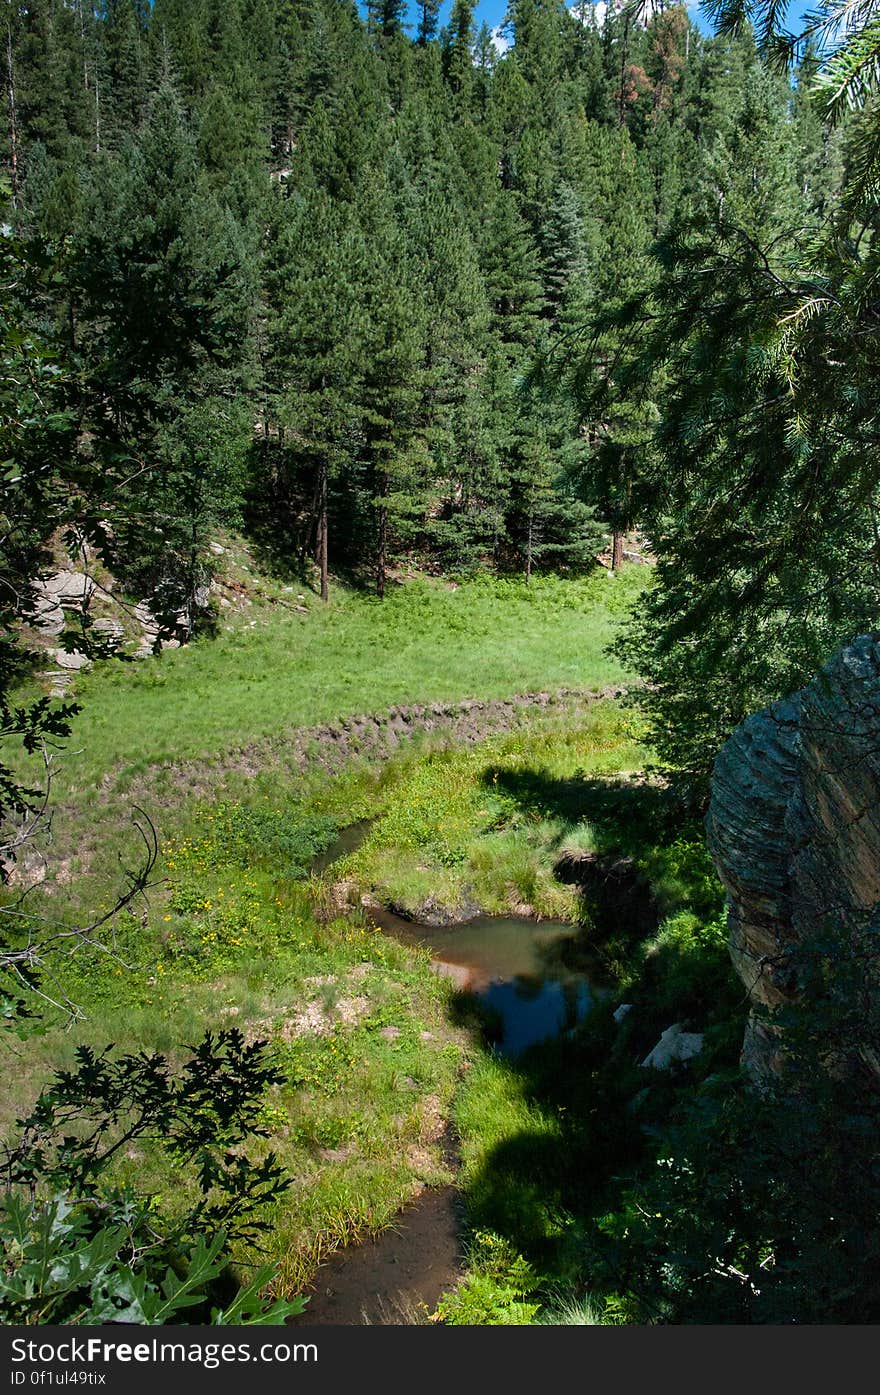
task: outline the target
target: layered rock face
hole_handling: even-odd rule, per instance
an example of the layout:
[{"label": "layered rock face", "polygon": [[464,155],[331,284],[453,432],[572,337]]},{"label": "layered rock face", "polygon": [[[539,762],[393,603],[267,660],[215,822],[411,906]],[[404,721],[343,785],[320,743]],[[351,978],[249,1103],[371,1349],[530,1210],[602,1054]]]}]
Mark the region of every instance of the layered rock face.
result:
[{"label": "layered rock face", "polygon": [[[779,1073],[784,1063],[784,1039],[766,1012],[797,998],[805,965],[804,950],[819,937],[833,936],[835,955],[846,956],[864,948],[866,926],[880,914],[880,638],[865,635],[848,644],[800,693],[748,718],[722,748],[715,765],[707,830],[710,852],[728,893],[731,955],[753,1005],[743,1049],[743,1062],[756,1079]],[[880,1065],[867,1041],[851,1043],[864,1065],[880,1074]]]}]

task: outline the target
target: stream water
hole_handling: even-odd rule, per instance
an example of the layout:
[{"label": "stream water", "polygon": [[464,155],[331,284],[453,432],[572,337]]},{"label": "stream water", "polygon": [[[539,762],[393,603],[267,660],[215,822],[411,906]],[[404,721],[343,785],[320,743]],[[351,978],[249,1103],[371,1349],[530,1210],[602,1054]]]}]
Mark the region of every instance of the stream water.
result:
[{"label": "stream water", "polygon": [[[601,986],[598,965],[584,946],[577,927],[565,922],[482,915],[465,922],[439,927],[404,918],[385,908],[373,907],[368,914],[376,926],[397,939],[429,949],[436,970],[452,978],[462,990],[473,994],[489,1009],[499,1028],[492,1045],[500,1054],[514,1059],[532,1045],[568,1031],[586,1016],[595,1001],[609,991]],[[312,871],[321,873],[346,854],[356,850],[365,839],[374,820],[364,819],[341,830],[330,846],[315,860]]]},{"label": "stream water", "polygon": [[447,927],[433,927],[404,919],[378,907],[369,913],[375,924],[394,937],[429,949],[436,969],[454,979],[460,988],[475,995],[488,1009],[499,1025],[493,1044],[498,1053],[514,1059],[529,1047],[572,1028],[587,1015],[596,999],[608,991],[597,983],[598,970],[581,945],[577,927],[562,922],[533,920],[520,917],[482,916]]},{"label": "stream water", "polygon": [[[496,1051],[513,1060],[531,1046],[554,1037],[575,1026],[609,990],[601,984],[598,966],[583,944],[576,926],[561,922],[483,915],[462,923],[441,927],[417,923],[378,906],[368,912],[375,926],[397,939],[429,949],[436,971],[452,978],[462,991],[475,995],[488,1009],[496,1025],[492,1043]],[[339,1252],[318,1270],[307,1310],[297,1322],[308,1324],[404,1323],[413,1319],[406,1314],[422,1304],[431,1309],[456,1280],[460,1269],[459,1222],[455,1188],[428,1191],[402,1214],[394,1225],[377,1239]],[[367,819],[344,830],[312,867],[319,873],[363,842],[372,821]]]}]

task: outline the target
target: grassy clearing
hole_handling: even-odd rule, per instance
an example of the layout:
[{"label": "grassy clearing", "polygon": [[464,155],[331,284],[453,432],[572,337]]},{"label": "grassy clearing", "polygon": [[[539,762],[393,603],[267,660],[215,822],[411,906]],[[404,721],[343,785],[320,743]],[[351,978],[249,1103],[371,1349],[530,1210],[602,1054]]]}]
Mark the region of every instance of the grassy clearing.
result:
[{"label": "grassy clearing", "polygon": [[[143,807],[162,833],[188,828],[193,805],[214,798],[248,798],[255,792],[300,803],[315,788],[290,757],[296,732],[363,712],[381,713],[400,703],[508,697],[517,692],[583,685],[596,688],[621,680],[621,668],[604,654],[606,644],[645,583],[645,569],[635,567],[612,579],[603,573],[581,579],[535,578],[531,585],[485,576],[452,588],[440,581],[414,580],[394,590],[384,604],[340,587],[328,608],[311,598],[304,614],[279,606],[268,582],[250,577],[252,604],[232,617],[219,636],[128,665],[104,665],[76,678],[83,709],[57,771],[50,874],[65,884],[58,894],[83,906],[107,898],[107,882],[138,855],[139,843],[130,822],[133,803]],[[320,771],[317,803],[332,802],[342,824],[353,816],[333,794],[334,781]],[[41,770],[22,772],[39,784]]]},{"label": "grassy clearing", "polygon": [[[737,1033],[717,893],[698,833],[638,771],[645,759],[638,719],[612,703],[523,717],[522,729],[463,748],[436,734],[417,738],[384,764],[354,758],[332,777],[317,770],[304,777],[283,761],[284,742],[296,727],[404,702],[483,698],[564,685],[597,687],[622,677],[601,650],[644,579],[632,573],[613,582],[467,583],[454,592],[432,582],[402,587],[384,607],[349,593],[304,616],[268,611],[220,639],[87,679],[76,769],[60,831],[70,847],[97,837],[110,861],[124,838],[123,824],[93,831],[89,783],[116,768],[110,814],[124,806],[126,787],[149,771],[155,797],[165,804],[160,879],[147,907],[117,918],[113,959],[85,949],[63,967],[64,984],[88,1015],[72,1032],[46,1018],[47,1033],[29,1042],[3,1106],[4,1133],[53,1069],[70,1064],[76,1042],[177,1053],[206,1029],[233,1026],[270,1042],[285,1079],[265,1105],[269,1139],[295,1182],[272,1215],[271,1254],[280,1261],[279,1288],[299,1291],[332,1248],[381,1229],[419,1188],[449,1179],[441,1136],[451,1117],[461,1141],[461,1177],[470,1217],[468,1278],[440,1307],[444,1322],[589,1322],[614,1316],[614,1292],[594,1288],[585,1254],[624,1172],[645,1155],[647,1131],[666,1116],[680,1082],[646,1078],[636,1064],[673,1019],[707,1032],[708,1049],[696,1072],[732,1058]],[[586,919],[634,1008],[621,1027],[600,1007],[575,1036],[534,1051],[513,1065],[486,1053],[423,952],[398,945],[366,926],[358,910],[340,915],[339,883],[355,906],[364,890],[414,912],[428,895],[451,906],[470,898],[486,909]],[[630,921],[625,903],[613,917],[553,873],[562,854],[580,852],[630,858],[656,913],[650,932]],[[156,763],[218,753],[274,735],[264,770],[228,771],[196,799]],[[375,820],[363,845],[323,876],[307,877],[308,866],[338,829],[368,816]],[[53,906],[62,913],[110,898],[103,872],[92,880],[55,884]],[[150,1157],[136,1148],[120,1162],[120,1176],[167,1193],[178,1180],[151,1171]]]},{"label": "grassy clearing", "polygon": [[[174,1053],[208,1028],[231,1026],[271,1041],[286,1082],[266,1105],[270,1140],[296,1184],[274,1211],[270,1253],[281,1262],[279,1284],[287,1293],[303,1289],[320,1260],[340,1244],[380,1230],[421,1185],[449,1180],[440,1140],[445,1122],[454,1114],[463,1149],[463,1181],[475,1227],[471,1284],[449,1307],[446,1321],[531,1321],[539,1308],[521,1293],[527,1271],[532,1288],[544,1272],[522,1253],[540,1255],[560,1242],[560,1199],[539,1172],[520,1166],[532,1146],[554,1155],[563,1137],[556,1112],[531,1099],[519,1071],[483,1053],[450,1000],[447,983],[430,973],[426,954],[396,944],[365,926],[358,915],[335,913],[329,887],[346,877],[361,891],[398,856],[402,882],[382,884],[402,896],[415,869],[434,857],[426,878],[435,892],[440,871],[478,888],[490,908],[527,893],[542,907],[577,910],[571,889],[556,884],[552,869],[561,847],[602,846],[609,836],[603,809],[594,824],[583,819],[583,795],[640,765],[638,719],[604,702],[575,715],[553,716],[467,750],[409,747],[381,768],[357,763],[328,782],[316,773],[297,788],[253,782],[246,799],[199,805],[162,845],[161,883],[143,914],[119,917],[114,950],[127,967],[87,950],[70,961],[66,985],[90,1018],[73,1032],[53,1031],[36,1042],[7,1102],[7,1126],[53,1067],[69,1064],[76,1041]],[[368,843],[319,878],[304,877],[310,861],[339,826],[370,813],[377,819]],[[135,1149],[120,1170],[163,1193],[170,1178],[150,1172],[149,1159]],[[491,1160],[510,1147],[512,1161],[499,1170]],[[436,829],[441,805],[450,827]],[[556,1259],[545,1268],[558,1281]]]},{"label": "grassy clearing", "polygon": [[579,580],[536,578],[528,588],[522,582],[481,577],[451,589],[444,583],[417,579],[395,590],[383,603],[338,587],[328,608],[312,601],[305,614],[255,606],[218,635],[151,659],[86,675],[77,687],[85,708],[76,728],[77,760],[66,763],[72,799],[117,767],[123,783],[157,764],[203,758],[354,713],[377,712],[404,703],[500,697],[531,690],[612,684],[626,676],[604,650],[644,582],[643,569],[634,568],[611,580],[605,572]]}]

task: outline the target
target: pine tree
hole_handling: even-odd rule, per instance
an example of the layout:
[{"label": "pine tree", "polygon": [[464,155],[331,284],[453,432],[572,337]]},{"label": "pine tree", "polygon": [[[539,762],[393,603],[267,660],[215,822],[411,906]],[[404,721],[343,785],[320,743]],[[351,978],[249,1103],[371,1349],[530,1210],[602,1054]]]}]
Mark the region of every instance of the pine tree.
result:
[{"label": "pine tree", "polygon": [[287,476],[288,496],[297,473],[304,471],[309,479],[310,503],[300,556],[313,532],[322,599],[328,599],[331,497],[334,489],[352,472],[359,445],[358,420],[361,397],[361,368],[364,327],[361,299],[367,256],[366,247],[350,208],[319,191],[283,200],[277,211],[278,232],[272,250],[268,288],[271,313],[267,359],[270,411],[266,432],[277,439],[281,467]]},{"label": "pine tree", "polygon": [[735,49],[733,66],[720,74],[713,85],[714,131],[701,179],[703,209],[706,215],[742,229],[759,240],[790,228],[803,215],[796,184],[792,125],[788,117],[790,93],[777,77],[766,72],[758,62],[753,48],[742,41]]},{"label": "pine tree", "polygon": [[14,134],[10,124],[10,143],[15,145],[15,183],[17,188],[25,175],[23,153],[28,144],[38,143],[53,157],[71,157],[78,145],[95,146],[96,116],[94,82],[96,57],[92,18],[84,9],[68,7],[60,0],[36,0],[30,5],[15,5],[7,0],[5,34],[5,61],[8,109],[11,123],[14,114]]},{"label": "pine tree", "polygon": [[544,295],[548,309],[558,326],[565,314],[570,321],[577,316],[578,300],[583,305],[587,262],[584,223],[578,199],[569,185],[563,183],[557,190],[541,226]]},{"label": "pine tree", "polygon": [[472,55],[474,40],[473,12],[475,0],[453,0],[449,25],[444,35],[444,66],[447,78],[454,91],[462,92],[470,89],[473,75],[473,59]]},{"label": "pine tree", "polygon": [[425,46],[436,38],[439,25],[439,16],[441,7],[440,0],[419,0],[418,6],[419,14],[419,20],[417,32],[417,40],[420,45]]},{"label": "pine tree", "polygon": [[409,258],[422,289],[423,311],[427,321],[422,369],[423,400],[420,412],[420,430],[427,450],[429,470],[425,480],[434,543],[459,555],[463,536],[473,539],[481,532],[479,517],[486,510],[484,479],[491,451],[485,428],[485,381],[489,310],[476,252],[462,216],[449,196],[443,197],[432,182],[411,201],[404,214]]},{"label": "pine tree", "polygon": [[118,146],[125,137],[134,133],[144,112],[149,91],[148,8],[139,0],[108,0],[102,30],[102,42],[106,80],[103,98],[105,142]]},{"label": "pine tree", "polygon": [[[592,178],[586,199],[590,216],[587,224],[588,294],[592,314],[601,318],[603,330],[592,339],[588,358],[575,370],[574,393],[587,401],[597,380],[604,381],[626,344],[614,323],[615,312],[633,295],[643,291],[650,282],[645,172],[626,129],[596,129]],[[584,428],[591,451],[589,498],[609,522],[612,533],[612,570],[618,570],[622,562],[624,535],[636,522],[639,466],[643,457],[642,446],[654,413],[650,401],[631,405],[628,401],[615,399],[613,407],[607,400],[601,416],[591,416],[587,407]]]},{"label": "pine tree", "polygon": [[[191,564],[194,528],[202,540],[212,518],[229,511],[240,480],[239,445],[251,432],[235,403],[254,384],[253,329],[256,293],[253,249],[231,210],[217,201],[198,179],[197,146],[174,87],[165,82],[155,93],[146,125],[118,156],[109,155],[93,169],[85,225],[70,242],[68,268],[70,303],[77,315],[76,349],[88,372],[99,382],[115,425],[119,450],[134,460],[132,491],[146,513],[163,518],[162,527],[144,531],[130,547],[127,565],[133,582],[177,598],[180,608],[192,609],[200,578]],[[205,452],[209,440],[218,458],[229,460],[227,479],[215,462],[208,467]],[[225,431],[212,432],[203,424],[209,419],[226,420]],[[197,490],[186,473],[202,477]]]},{"label": "pine tree", "polygon": [[396,539],[406,545],[417,531],[423,507],[424,445],[418,431],[423,382],[427,325],[420,289],[406,257],[406,240],[394,217],[393,205],[384,181],[377,179],[365,184],[358,199],[357,214],[366,239],[367,253],[361,296],[364,318],[360,406],[367,484],[374,525],[376,594],[384,598],[391,547]]},{"label": "pine tree", "polygon": [[520,351],[533,348],[537,338],[539,317],[543,307],[539,257],[532,236],[518,209],[516,196],[504,188],[497,193],[486,223],[481,257],[491,310],[493,329],[502,344],[512,347],[521,363]]}]

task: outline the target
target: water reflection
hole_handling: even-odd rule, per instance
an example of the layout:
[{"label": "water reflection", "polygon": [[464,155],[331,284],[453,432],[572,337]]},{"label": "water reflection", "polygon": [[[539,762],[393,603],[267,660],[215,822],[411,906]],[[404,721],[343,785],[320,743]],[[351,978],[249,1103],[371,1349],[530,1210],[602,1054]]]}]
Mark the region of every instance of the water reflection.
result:
[{"label": "water reflection", "polygon": [[513,1059],[535,1043],[557,1036],[582,1021],[596,1001],[608,993],[600,984],[598,966],[592,961],[575,926],[553,921],[535,922],[524,918],[485,916],[455,926],[438,928],[407,921],[383,909],[370,912],[376,924],[397,938],[428,948],[439,970],[450,973],[459,986],[475,994],[497,1017],[500,1032],[495,1043],[498,1052]]}]

